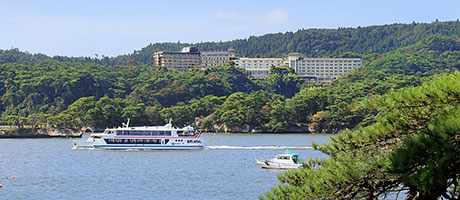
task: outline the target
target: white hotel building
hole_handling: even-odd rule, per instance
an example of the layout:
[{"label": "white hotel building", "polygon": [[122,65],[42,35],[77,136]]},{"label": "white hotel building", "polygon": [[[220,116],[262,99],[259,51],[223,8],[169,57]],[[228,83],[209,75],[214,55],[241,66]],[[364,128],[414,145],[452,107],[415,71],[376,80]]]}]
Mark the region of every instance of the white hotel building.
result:
[{"label": "white hotel building", "polygon": [[184,48],[183,52],[158,52],[154,55],[156,65],[164,66],[168,68],[174,68],[182,71],[186,71],[194,66],[199,65],[203,67],[222,66],[230,61],[234,61],[236,67],[244,68],[248,73],[249,77],[253,78],[262,79],[268,77],[271,66],[282,66],[289,67],[295,70],[299,78],[309,81],[330,81],[340,77],[354,69],[362,65],[362,59],[358,58],[302,58],[299,53],[290,53],[287,58],[241,58],[235,57],[235,52],[232,48],[227,51],[215,52],[201,52],[195,47]]},{"label": "white hotel building", "polygon": [[237,58],[234,60],[235,64],[235,66],[243,68],[248,72],[249,77],[254,78],[265,78],[269,75],[269,71],[272,65],[273,66],[284,66],[284,60],[281,58],[246,58],[242,57],[244,58]]},{"label": "white hotel building", "polygon": [[288,57],[288,67],[293,68],[298,75],[298,77],[309,81],[330,81],[340,77],[354,69],[362,65],[362,59],[358,58],[301,58],[298,53],[290,53]]},{"label": "white hotel building", "polygon": [[234,60],[235,58],[235,50],[231,48],[226,51],[205,52],[201,52],[200,66],[204,67],[223,66],[229,62],[230,60]]}]

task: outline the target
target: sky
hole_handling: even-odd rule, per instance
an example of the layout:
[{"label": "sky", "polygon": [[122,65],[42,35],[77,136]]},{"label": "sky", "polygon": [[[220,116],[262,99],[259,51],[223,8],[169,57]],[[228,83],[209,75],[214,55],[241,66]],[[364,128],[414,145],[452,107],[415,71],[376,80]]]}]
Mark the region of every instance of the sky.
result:
[{"label": "sky", "polygon": [[452,21],[460,19],[460,0],[304,0],[253,0],[191,0],[187,1],[171,0],[167,1],[145,0],[36,0],[0,0],[0,49],[18,48],[29,53],[41,53],[51,56],[86,56],[95,57],[95,55],[114,56],[132,53],[152,43],[173,42],[194,43],[212,41],[226,41],[279,32],[296,31],[300,29],[350,27],[418,22],[429,23],[435,21]]}]

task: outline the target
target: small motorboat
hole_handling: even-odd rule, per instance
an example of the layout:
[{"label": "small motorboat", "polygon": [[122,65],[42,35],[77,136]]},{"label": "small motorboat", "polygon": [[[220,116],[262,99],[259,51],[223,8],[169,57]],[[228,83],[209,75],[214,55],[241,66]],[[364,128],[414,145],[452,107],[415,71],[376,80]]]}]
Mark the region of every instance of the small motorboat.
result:
[{"label": "small motorboat", "polygon": [[257,163],[257,164],[261,165],[262,168],[267,169],[276,169],[283,170],[296,169],[301,167],[302,165],[299,161],[299,155],[289,150],[286,150],[284,154],[278,154],[275,158],[271,159],[255,159]]}]

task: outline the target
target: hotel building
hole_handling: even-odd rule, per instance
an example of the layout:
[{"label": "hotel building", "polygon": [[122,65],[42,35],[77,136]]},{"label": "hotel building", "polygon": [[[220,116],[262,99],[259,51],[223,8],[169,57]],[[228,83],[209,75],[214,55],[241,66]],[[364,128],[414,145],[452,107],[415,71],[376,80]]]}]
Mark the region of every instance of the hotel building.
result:
[{"label": "hotel building", "polygon": [[244,68],[248,73],[249,77],[254,78],[266,78],[269,74],[269,73],[271,66],[283,66],[284,62],[282,58],[237,58],[234,60],[236,68],[237,67]]},{"label": "hotel building", "polygon": [[241,58],[235,57],[235,52],[232,48],[227,51],[213,52],[200,52],[197,47],[186,47],[180,52],[158,52],[154,54],[156,65],[177,69],[184,72],[196,66],[209,67],[218,66],[222,66],[230,61],[234,61],[236,67],[244,68],[248,73],[248,77],[261,79],[266,78],[269,74],[271,66],[282,66],[289,67],[295,70],[299,77],[308,81],[330,81],[340,77],[354,69],[362,65],[362,59],[358,58],[302,58],[299,53],[290,53],[287,58]]},{"label": "hotel building", "polygon": [[362,65],[362,59],[358,58],[301,58],[298,53],[290,53],[288,57],[289,67],[293,68],[298,75],[298,77],[304,79],[308,81],[330,81],[334,79],[338,78],[344,75],[354,69]]},{"label": "hotel building", "polygon": [[231,48],[226,51],[206,52],[201,52],[200,64],[203,68],[204,67],[223,66],[224,65],[230,61],[235,59],[235,50],[232,48]]},{"label": "hotel building", "polygon": [[194,67],[200,65],[200,52],[198,48],[196,47],[184,47],[181,52],[158,52],[154,53],[155,64],[156,66],[160,66],[168,68],[173,68],[183,72],[185,72]]}]

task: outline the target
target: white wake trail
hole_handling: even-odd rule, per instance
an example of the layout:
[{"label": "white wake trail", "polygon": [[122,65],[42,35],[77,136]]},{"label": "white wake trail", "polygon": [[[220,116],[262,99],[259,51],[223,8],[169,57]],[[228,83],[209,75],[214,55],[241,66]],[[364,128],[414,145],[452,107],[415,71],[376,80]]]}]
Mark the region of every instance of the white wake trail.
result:
[{"label": "white wake trail", "polygon": [[221,146],[207,146],[204,148],[209,149],[227,149],[231,150],[238,149],[243,149],[247,150],[247,149],[251,150],[270,149],[284,149],[303,150],[311,150],[314,148],[306,146],[305,147],[295,146],[231,146],[223,145]]}]

